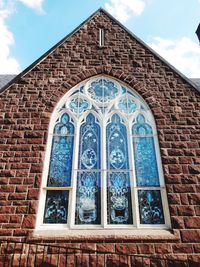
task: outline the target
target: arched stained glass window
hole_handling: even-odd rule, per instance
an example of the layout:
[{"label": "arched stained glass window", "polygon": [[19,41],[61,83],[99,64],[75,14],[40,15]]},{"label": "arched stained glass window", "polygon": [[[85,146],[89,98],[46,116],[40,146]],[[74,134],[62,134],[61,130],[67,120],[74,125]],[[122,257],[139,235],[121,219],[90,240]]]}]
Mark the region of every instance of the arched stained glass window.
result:
[{"label": "arched stained glass window", "polygon": [[118,81],[107,76],[94,76],[71,89],[59,102],[52,117],[48,141],[49,149],[47,150],[41,200],[40,205],[43,215],[39,220],[39,224],[45,226],[65,227],[69,229],[113,228],[122,227],[130,228],[151,227],[170,227],[167,201],[155,124],[152,114],[147,104],[133,89]]}]

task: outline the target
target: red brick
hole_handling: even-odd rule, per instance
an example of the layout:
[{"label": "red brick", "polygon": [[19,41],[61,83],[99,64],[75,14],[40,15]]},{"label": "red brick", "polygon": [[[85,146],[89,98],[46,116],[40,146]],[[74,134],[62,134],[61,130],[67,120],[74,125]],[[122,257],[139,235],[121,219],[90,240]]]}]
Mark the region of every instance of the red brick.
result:
[{"label": "red brick", "polygon": [[42,165],[40,164],[33,164],[32,163],[30,172],[33,173],[42,173]]},{"label": "red brick", "polygon": [[192,194],[188,194],[188,196],[189,204],[194,205],[200,205],[200,194],[194,194],[196,193]]},{"label": "red brick", "polygon": [[193,248],[195,253],[200,253],[200,244],[193,244]]},{"label": "red brick", "polygon": [[22,221],[22,215],[11,215],[10,218],[10,223],[21,223]]},{"label": "red brick", "polygon": [[39,197],[39,189],[31,188],[33,189],[29,189],[28,192],[28,199],[33,200],[37,200]]},{"label": "red brick", "polygon": [[0,229],[0,236],[11,236],[12,234],[12,230],[8,229],[10,230],[6,229]]},{"label": "red brick", "polygon": [[168,169],[169,167],[169,173],[172,174],[178,174],[182,173],[182,170],[181,165],[175,164],[171,165],[173,164],[169,165]]},{"label": "red brick", "polygon": [[31,201],[29,207],[29,214],[36,214],[37,213],[38,203],[37,201]]},{"label": "red brick", "polygon": [[193,250],[192,245],[186,244],[175,244],[173,245],[172,246],[173,252],[176,254],[177,253],[183,254],[188,253],[186,254],[193,253]]},{"label": "red brick", "polygon": [[116,252],[127,254],[137,254],[137,246],[134,244],[116,244]]},{"label": "red brick", "polygon": [[181,233],[182,241],[188,243],[195,243],[200,242],[200,230],[181,230]]},{"label": "red brick", "polygon": [[179,206],[177,207],[178,213],[180,216],[193,216],[195,214],[194,209],[194,207],[190,206]]},{"label": "red brick", "polygon": [[35,227],[35,223],[36,219],[35,215],[25,215],[23,221],[22,225],[23,229],[33,229]]},{"label": "red brick", "polygon": [[4,213],[10,214],[14,213],[15,209],[15,207],[11,206],[0,206],[0,214],[6,214]]},{"label": "red brick", "polygon": [[0,217],[0,223],[8,223],[10,216],[9,215],[1,214]]},{"label": "red brick", "polygon": [[184,223],[184,221],[182,217],[171,217],[172,228],[175,229],[184,229],[185,228]]},{"label": "red brick", "polygon": [[168,254],[172,252],[172,249],[170,244],[156,244],[154,245],[155,249],[155,253],[160,254]]},{"label": "red brick", "polygon": [[140,244],[138,245],[137,246],[139,255],[140,254],[153,254],[154,252],[154,246],[151,244]]},{"label": "red brick", "polygon": [[195,206],[194,209],[195,207],[195,212],[196,216],[200,216],[200,206]]},{"label": "red brick", "polygon": [[179,194],[178,194],[172,193],[174,194],[168,194],[168,198],[169,204],[180,204],[180,198]]},{"label": "red brick", "polygon": [[186,193],[191,193],[195,192],[195,187],[193,185],[189,185],[186,184],[182,185],[174,185],[174,192],[179,193],[183,193],[188,192]]},{"label": "red brick", "polygon": [[104,244],[97,244],[96,247],[97,251],[104,252],[114,252],[115,250],[115,244],[106,243]]},{"label": "red brick", "polygon": [[25,200],[26,198],[26,193],[10,193],[8,199],[11,200]]},{"label": "red brick", "polygon": [[21,207],[16,207],[16,213],[19,214],[27,214],[28,210],[28,207],[26,206],[19,206]]},{"label": "red brick", "polygon": [[200,229],[200,217],[193,217],[191,218],[189,217],[184,219],[185,225],[186,228],[195,229]]}]

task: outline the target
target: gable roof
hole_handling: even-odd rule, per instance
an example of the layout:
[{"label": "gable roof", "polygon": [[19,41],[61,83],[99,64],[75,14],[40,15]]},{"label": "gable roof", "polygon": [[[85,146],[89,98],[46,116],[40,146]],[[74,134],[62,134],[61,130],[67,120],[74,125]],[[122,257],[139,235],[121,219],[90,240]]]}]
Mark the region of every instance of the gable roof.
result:
[{"label": "gable roof", "polygon": [[[128,29],[109,13],[104,9],[100,8],[96,11],[84,21],[70,33],[67,35],[57,43],[45,53],[19,74],[18,75],[13,77],[7,84],[3,84],[3,87],[0,86],[0,92],[4,91],[6,89],[11,85],[16,82],[28,72],[37,65],[50,54],[59,46],[64,42],[72,35],[77,31],[85,24],[89,21],[100,12],[102,12],[106,15],[123,29],[133,38],[139,42],[142,46],[148,50],[155,56],[164,63],[188,83],[197,90],[200,91],[199,84],[200,83],[194,82],[194,79],[191,79],[191,80],[173,66],[156,52]],[[200,79],[195,79],[198,80]]]},{"label": "gable roof", "polygon": [[3,88],[5,86],[12,80],[17,76],[13,74],[3,74],[5,75],[1,74],[0,75],[0,92],[2,87]]}]

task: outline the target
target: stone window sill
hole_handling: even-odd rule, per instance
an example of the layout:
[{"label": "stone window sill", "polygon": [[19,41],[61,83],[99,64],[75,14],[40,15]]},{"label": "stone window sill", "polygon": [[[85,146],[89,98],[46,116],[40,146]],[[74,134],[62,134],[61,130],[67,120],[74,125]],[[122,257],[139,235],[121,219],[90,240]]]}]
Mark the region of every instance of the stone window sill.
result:
[{"label": "stone window sill", "polygon": [[32,235],[27,239],[37,241],[44,240],[55,240],[60,241],[64,240],[73,241],[112,241],[116,242],[117,241],[129,242],[139,240],[160,240],[158,241],[165,240],[179,240],[180,238],[179,231],[174,230],[156,229],[117,229],[102,229],[79,230],[81,229],[73,230],[44,230],[35,230]]}]

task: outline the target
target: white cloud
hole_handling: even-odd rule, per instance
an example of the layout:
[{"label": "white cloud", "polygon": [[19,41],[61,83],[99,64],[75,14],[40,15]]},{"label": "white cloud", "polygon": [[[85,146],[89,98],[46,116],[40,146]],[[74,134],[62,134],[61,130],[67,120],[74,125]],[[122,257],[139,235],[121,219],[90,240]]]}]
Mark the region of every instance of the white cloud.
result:
[{"label": "white cloud", "polygon": [[[11,48],[14,44],[15,42],[13,34],[10,30],[7,25],[7,20],[15,11],[16,0],[0,0],[0,74],[16,74],[20,72],[21,70],[20,65],[16,58],[14,58],[11,54]],[[43,1],[44,0],[17,0],[19,1],[23,4],[30,8],[35,10],[38,12],[43,13],[42,5]]]},{"label": "white cloud", "polygon": [[181,39],[174,40],[170,39],[166,39],[159,37],[154,37],[152,41],[149,44],[152,48],[172,65],[184,74],[189,77],[194,77],[198,78],[200,75],[200,49],[198,43],[199,42],[193,42],[190,38],[186,37],[182,37]]},{"label": "white cloud", "polygon": [[146,5],[144,0],[109,0],[109,2],[105,3],[105,7],[108,11],[110,13],[119,20],[123,23],[125,23],[131,16],[136,15],[140,15],[143,11]]},{"label": "white cloud", "polygon": [[42,5],[44,1],[45,0],[17,0],[22,3],[28,7],[35,10],[40,13],[43,13],[44,12],[42,6]]},{"label": "white cloud", "polygon": [[16,59],[10,55],[10,48],[14,43],[14,38],[12,33],[8,28],[6,24],[6,20],[14,11],[14,7],[11,1],[9,1],[5,4],[4,0],[0,0],[0,72],[1,74],[5,74],[10,73],[15,74],[20,72],[20,66]]}]

